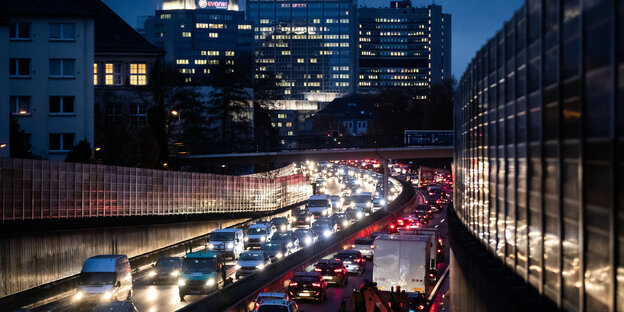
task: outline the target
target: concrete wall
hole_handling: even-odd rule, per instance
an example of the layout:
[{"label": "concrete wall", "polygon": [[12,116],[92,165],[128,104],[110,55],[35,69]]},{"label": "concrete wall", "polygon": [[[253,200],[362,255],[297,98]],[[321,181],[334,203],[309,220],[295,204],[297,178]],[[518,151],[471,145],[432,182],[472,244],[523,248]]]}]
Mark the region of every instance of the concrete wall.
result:
[{"label": "concrete wall", "polygon": [[109,228],[87,229],[13,235],[3,235],[0,239],[0,298],[15,293],[79,273],[84,259],[95,255],[116,253],[123,254],[133,257],[142,254],[202,235],[220,227],[226,227],[244,221],[244,219],[233,219],[171,224]]}]

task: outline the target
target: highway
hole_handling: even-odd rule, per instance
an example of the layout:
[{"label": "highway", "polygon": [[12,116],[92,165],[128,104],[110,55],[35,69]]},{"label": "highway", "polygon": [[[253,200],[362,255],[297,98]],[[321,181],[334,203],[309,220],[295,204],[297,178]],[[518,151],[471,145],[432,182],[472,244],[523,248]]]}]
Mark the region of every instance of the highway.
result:
[{"label": "highway", "polygon": [[[194,302],[202,299],[205,295],[186,295],[185,301],[181,301],[178,294],[178,288],[177,284],[173,282],[167,285],[152,285],[147,278],[147,269],[133,274],[133,294],[131,301],[136,307],[138,311],[156,312],[161,311],[174,311]],[[32,311],[43,312],[52,312],[74,310],[72,302],[73,293],[61,298],[47,300],[49,303],[34,307],[30,307]],[[324,192],[331,195],[339,195],[344,188],[342,184],[337,177],[327,177],[323,187]],[[374,192],[375,188],[374,184],[362,182],[361,187],[362,191]],[[332,303],[336,303],[340,306],[341,297],[331,295],[326,304]],[[351,282],[354,287],[358,287],[366,276],[361,277],[354,277]],[[228,261],[227,267],[232,274],[232,269],[236,263],[235,261]],[[284,215],[290,216],[292,212],[279,213],[280,217]],[[183,254],[178,254],[170,256],[183,256]],[[271,220],[269,216],[263,219]]]}]

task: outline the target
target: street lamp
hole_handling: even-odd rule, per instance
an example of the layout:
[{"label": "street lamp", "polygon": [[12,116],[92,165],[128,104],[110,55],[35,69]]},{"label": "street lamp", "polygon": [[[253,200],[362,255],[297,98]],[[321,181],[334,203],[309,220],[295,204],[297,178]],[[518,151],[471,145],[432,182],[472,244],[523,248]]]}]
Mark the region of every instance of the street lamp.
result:
[{"label": "street lamp", "polygon": [[175,110],[172,110],[171,113],[173,116],[178,116],[179,113]]}]

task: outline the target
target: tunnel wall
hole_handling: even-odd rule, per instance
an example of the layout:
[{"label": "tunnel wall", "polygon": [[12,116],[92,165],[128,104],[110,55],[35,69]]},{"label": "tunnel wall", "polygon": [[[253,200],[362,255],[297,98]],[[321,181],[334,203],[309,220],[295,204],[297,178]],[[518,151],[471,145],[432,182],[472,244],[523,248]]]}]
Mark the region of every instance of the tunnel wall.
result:
[{"label": "tunnel wall", "polygon": [[229,220],[219,220],[168,224],[81,229],[68,231],[55,231],[36,233],[25,233],[10,235],[3,235],[0,239],[0,298],[79,273],[83,262],[86,258],[100,254],[125,254],[130,258],[208,233],[220,227],[226,227],[243,221],[246,219],[231,219]]}]

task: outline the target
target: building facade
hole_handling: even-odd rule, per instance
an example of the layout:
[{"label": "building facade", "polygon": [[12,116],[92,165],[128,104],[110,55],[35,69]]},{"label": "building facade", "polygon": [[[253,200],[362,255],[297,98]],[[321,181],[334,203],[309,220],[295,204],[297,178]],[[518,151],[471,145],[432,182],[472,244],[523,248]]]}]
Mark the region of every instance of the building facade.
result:
[{"label": "building facade", "polygon": [[[564,311],[624,311],[624,187],[624,164],[622,155],[624,138],[624,8],[620,1],[603,0],[589,1],[549,1],[527,0],[501,30],[482,47],[462,76],[455,104],[455,210],[460,222],[452,232],[465,231],[489,259],[480,263],[500,264],[499,274],[508,271],[510,278],[520,279],[519,287],[491,283],[492,275],[482,273],[483,266],[463,254],[451,260],[452,301],[456,311],[519,311],[528,302]],[[506,303],[497,294],[505,292],[516,294]],[[454,244],[452,252],[461,251],[465,244]]]},{"label": "building facade", "polygon": [[16,118],[21,128],[27,133],[32,147],[31,152],[38,157],[63,160],[78,141],[85,140],[93,145],[93,81],[94,39],[93,35],[94,23],[92,13],[70,0],[57,0],[44,3],[32,0],[2,2],[0,13],[9,23],[9,33],[0,49],[8,49],[8,62],[7,71],[2,75],[8,75],[8,89],[0,87],[0,101],[2,108],[9,107],[9,113],[2,115],[2,125],[8,125],[10,118]]},{"label": "building facade", "polygon": [[269,75],[274,75],[285,100],[301,100],[329,102],[335,98],[353,92],[355,80],[353,74],[355,46],[355,2],[350,0],[306,1],[278,1],[250,0],[246,2],[246,17],[253,22],[256,50],[255,56],[256,64],[256,78],[263,78]]},{"label": "building facade", "polygon": [[425,95],[429,85],[451,77],[451,15],[443,13],[441,6],[431,4],[427,7],[413,8],[410,1],[392,1],[390,7],[384,8],[371,8],[359,7],[357,17],[358,30],[357,77],[357,90],[361,93],[373,93],[384,87],[407,87],[419,89]]},{"label": "building facade", "polygon": [[165,63],[172,64],[182,73],[188,75],[187,82],[203,84],[203,82],[211,80],[217,68],[242,71],[240,75],[250,82],[253,74],[253,33],[252,24],[245,19],[245,12],[228,9],[228,2],[208,1],[199,0],[196,6],[194,1],[185,6],[184,2],[174,1],[165,1],[161,10],[157,10],[155,15],[147,18],[141,30],[144,37],[153,45],[166,51],[164,59]]}]

